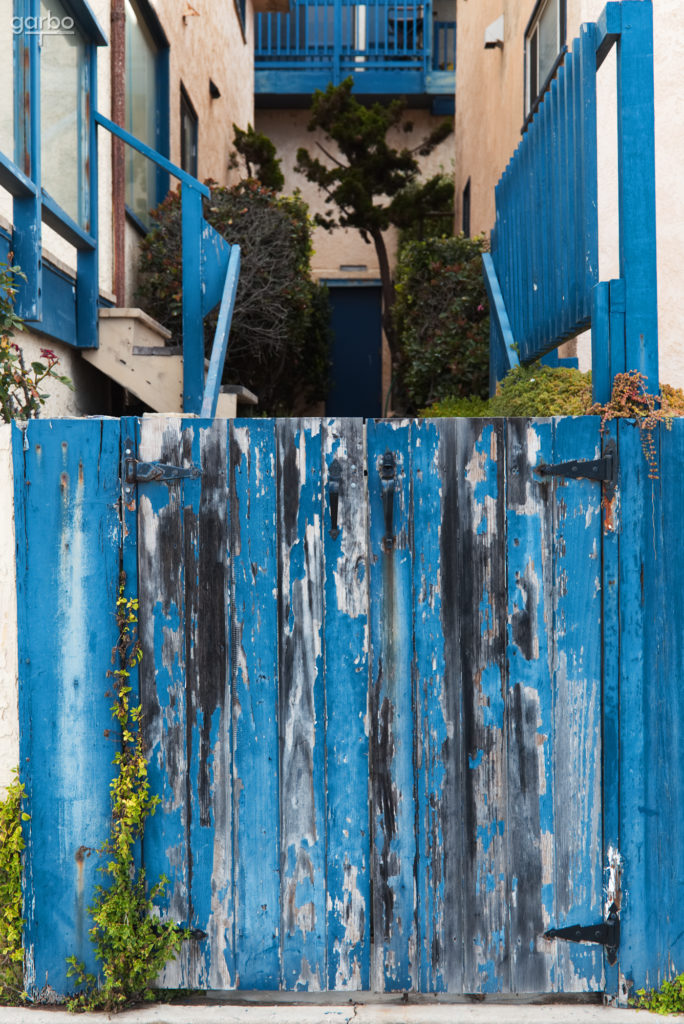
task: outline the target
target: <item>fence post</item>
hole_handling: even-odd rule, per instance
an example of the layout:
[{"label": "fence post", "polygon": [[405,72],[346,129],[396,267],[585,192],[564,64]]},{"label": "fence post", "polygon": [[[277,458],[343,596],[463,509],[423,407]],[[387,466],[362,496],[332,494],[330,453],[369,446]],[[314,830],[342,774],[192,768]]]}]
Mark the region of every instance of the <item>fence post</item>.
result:
[{"label": "fence post", "polygon": [[653,47],[653,14],[651,0],[624,0],[621,6],[622,24],[617,53],[619,208],[620,230],[620,278],[625,281],[626,297],[625,322],[625,350],[626,368],[640,371],[650,382],[649,390],[656,391],[659,385],[658,356],[655,166]]},{"label": "fence post", "polygon": [[183,409],[185,413],[199,413],[204,389],[204,336],[201,299],[202,199],[201,193],[183,181],[182,186],[182,286],[183,372]]}]

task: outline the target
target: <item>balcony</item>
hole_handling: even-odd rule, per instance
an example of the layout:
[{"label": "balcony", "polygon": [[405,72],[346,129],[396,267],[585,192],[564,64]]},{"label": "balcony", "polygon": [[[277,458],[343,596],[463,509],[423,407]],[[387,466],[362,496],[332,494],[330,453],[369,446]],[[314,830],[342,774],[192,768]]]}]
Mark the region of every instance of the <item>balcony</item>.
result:
[{"label": "balcony", "polygon": [[371,3],[361,4],[352,0],[294,0],[288,13],[263,13],[255,15],[255,90],[257,104],[262,106],[279,101],[281,105],[284,97],[309,97],[315,89],[325,89],[329,82],[337,84],[349,75],[353,75],[356,95],[424,97],[431,98],[439,113],[446,112],[453,103],[455,85],[456,21],[442,20],[436,3],[397,3],[392,0],[375,0]]}]

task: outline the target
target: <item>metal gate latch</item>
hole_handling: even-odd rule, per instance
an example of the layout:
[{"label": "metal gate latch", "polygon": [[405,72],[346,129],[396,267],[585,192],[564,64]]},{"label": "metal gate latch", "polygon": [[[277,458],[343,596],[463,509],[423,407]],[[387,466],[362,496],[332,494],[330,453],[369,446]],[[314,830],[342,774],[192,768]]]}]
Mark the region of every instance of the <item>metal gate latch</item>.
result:
[{"label": "metal gate latch", "polygon": [[602,458],[591,460],[573,460],[553,465],[541,463],[534,471],[543,476],[555,476],[574,479],[584,478],[605,483],[610,497],[617,486],[618,464],[617,450],[614,440],[610,439],[606,444]]},{"label": "metal gate latch", "polygon": [[133,457],[133,448],[132,443],[127,443],[125,447],[124,474],[124,490],[127,497],[132,496],[134,488],[137,483],[143,483],[159,481],[166,483],[188,478],[195,479],[201,476],[201,471],[197,466],[180,467],[169,464],[139,461]]},{"label": "metal gate latch", "polygon": [[613,966],[616,962],[620,936],[620,922],[616,905],[612,904],[606,921],[594,925],[586,926],[575,925],[557,929],[551,929],[543,934],[548,940],[557,938],[575,942],[582,942],[599,944],[606,947],[606,954],[608,963]]}]

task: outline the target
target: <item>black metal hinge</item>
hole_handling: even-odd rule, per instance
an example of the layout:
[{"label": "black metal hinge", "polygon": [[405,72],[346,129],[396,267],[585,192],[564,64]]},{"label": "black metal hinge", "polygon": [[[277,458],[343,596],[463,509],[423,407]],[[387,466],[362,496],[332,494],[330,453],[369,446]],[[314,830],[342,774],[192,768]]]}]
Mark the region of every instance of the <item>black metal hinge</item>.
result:
[{"label": "black metal hinge", "polygon": [[618,456],[615,441],[611,439],[606,443],[602,458],[591,460],[572,460],[555,465],[541,464],[534,470],[541,476],[556,476],[573,479],[588,479],[604,483],[607,490],[607,496],[611,497],[617,485],[618,471]]},{"label": "black metal hinge", "polygon": [[127,498],[132,497],[135,487],[139,483],[156,482],[171,482],[183,479],[197,479],[201,474],[201,470],[195,466],[181,467],[163,463],[138,461],[134,456],[133,442],[126,442],[125,446],[124,471],[124,492]]},{"label": "black metal hinge", "polygon": [[600,944],[606,947],[606,954],[608,962],[611,966],[616,963],[620,937],[620,922],[617,908],[614,903],[610,908],[607,920],[594,925],[586,926],[575,925],[557,929],[551,929],[543,934],[546,939],[560,938],[568,941]]}]

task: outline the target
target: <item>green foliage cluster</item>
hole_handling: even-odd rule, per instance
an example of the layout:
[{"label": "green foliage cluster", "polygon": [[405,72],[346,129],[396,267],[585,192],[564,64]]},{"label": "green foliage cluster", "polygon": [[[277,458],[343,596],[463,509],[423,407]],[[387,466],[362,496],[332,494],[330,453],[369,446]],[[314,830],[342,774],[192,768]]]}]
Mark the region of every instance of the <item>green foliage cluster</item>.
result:
[{"label": "green foliage cluster", "polygon": [[150,794],[147,763],[140,726],[142,707],[131,704],[130,671],[141,661],[142,653],[137,637],[137,601],[125,596],[125,578],[122,574],[117,605],[118,642],[113,654],[118,667],[107,674],[113,681],[115,701],[111,710],[121,732],[121,748],[113,759],[118,771],[110,786],[112,801],[112,826],[110,835],[99,852],[107,861],[100,869],[109,883],[96,887],[93,905],[89,909],[94,922],[90,936],[102,967],[103,983],[86,972],[85,966],[74,957],[69,958],[69,974],[83,990],[67,1004],[70,1010],[120,1010],[133,1003],[156,998],[151,986],[162,967],[178,953],[186,934],[174,924],[160,922],[155,901],[163,896],[167,882],[164,876],[148,890],[144,869],[135,867],[135,843],[142,838],[146,821],[160,803],[160,797]]},{"label": "green foliage cluster", "polygon": [[276,192],[280,192],[284,185],[284,178],[281,168],[281,161],[277,156],[276,148],[270,139],[264,134],[256,131],[251,124],[244,130],[233,124],[235,150],[231,157],[231,167],[239,167],[239,156],[244,160],[248,178],[257,180],[261,185]]},{"label": "green foliage cluster", "polygon": [[[252,179],[231,187],[212,186],[211,200],[205,201],[204,216],[229,242],[241,245],[241,269],[222,383],[243,385],[258,394],[261,412],[271,415],[292,415],[297,402],[314,402],[324,398],[328,386],[330,338],[327,292],[311,279],[311,225],[306,204],[300,197],[281,197]],[[182,337],[182,262],[180,193],[171,193],[152,214],[156,226],[141,243],[138,300],[144,309],[173,333],[172,344],[180,344]],[[205,349],[210,354],[218,313],[205,318]]]},{"label": "green foliage cluster", "polygon": [[16,332],[23,330],[23,323],[14,310],[14,303],[17,290],[17,279],[25,277],[19,267],[0,262],[0,417],[7,423],[15,419],[28,419],[37,417],[49,396],[41,387],[47,378],[51,378],[74,390],[69,378],[57,372],[58,358],[52,350],[45,348],[41,349],[41,358],[27,366],[21,349],[17,343],[11,340]]},{"label": "green foliage cluster", "polygon": [[481,256],[487,245],[483,238],[468,238],[462,234],[451,238],[435,238],[407,243],[401,250],[396,275],[396,299],[393,316],[399,346],[400,358],[397,374],[399,392],[408,408],[414,410],[433,402],[486,395],[488,387],[489,347],[489,320],[487,299],[483,281]]},{"label": "green foliage cluster", "polygon": [[637,991],[637,998],[630,1002],[634,1007],[665,1015],[670,1014],[684,1014],[684,972],[670,981],[664,980],[659,990],[648,990],[642,989]]},{"label": "green foliage cluster", "polygon": [[29,815],[22,810],[22,801],[25,797],[24,785],[17,778],[7,788],[5,799],[0,804],[0,1005],[16,1005],[24,998],[22,930],[23,925],[21,880],[22,870],[22,852],[25,846],[21,822],[29,820]]},{"label": "green foliage cluster", "polygon": [[490,399],[467,399],[449,397],[424,409],[422,415],[433,417],[448,416],[477,416],[494,417],[501,416],[524,417],[567,415],[586,415],[592,407],[592,395],[591,374],[567,367],[548,367],[538,362],[526,367],[515,367],[498,386],[496,395]]}]

